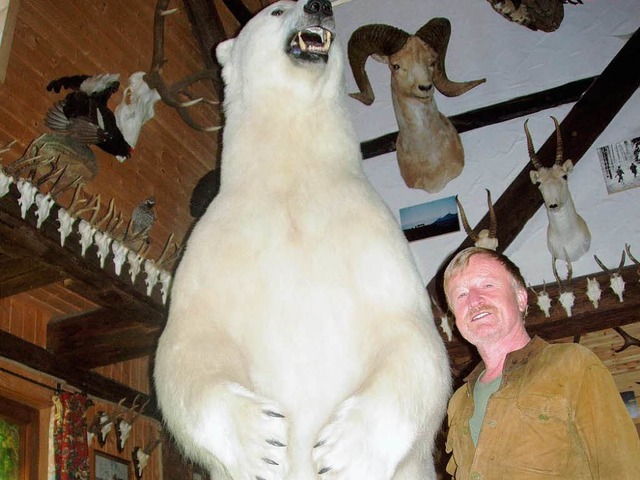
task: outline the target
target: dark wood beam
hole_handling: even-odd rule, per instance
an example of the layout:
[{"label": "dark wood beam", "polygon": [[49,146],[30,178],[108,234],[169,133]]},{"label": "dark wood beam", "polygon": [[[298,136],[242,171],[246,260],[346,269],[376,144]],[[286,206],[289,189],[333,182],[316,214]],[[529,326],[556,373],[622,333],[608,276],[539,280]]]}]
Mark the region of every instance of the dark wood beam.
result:
[{"label": "dark wood beam", "polygon": [[88,394],[104,400],[117,403],[123,398],[127,399],[125,403],[131,403],[139,395],[139,401],[143,403],[150,399],[149,404],[145,410],[145,415],[160,419],[160,415],[157,409],[155,397],[147,395],[79,366],[75,363],[62,360],[57,356],[46,350],[7,332],[0,330],[0,356],[49,375],[66,382],[70,385]]},{"label": "dark wood beam", "polygon": [[[567,316],[565,311],[558,301],[561,291],[557,284],[546,285],[545,288],[552,300],[550,317],[546,317],[537,304],[537,296],[529,289],[528,312],[525,323],[528,331],[531,335],[538,335],[547,340],[555,340],[626,325],[640,321],[640,278],[637,265],[622,268],[621,273],[626,285],[622,303],[610,288],[610,274],[601,272],[583,276],[573,279],[571,288],[576,298],[571,317]],[[445,340],[451,358],[456,368],[462,370],[468,360],[475,355],[474,348],[464,341],[456,332],[451,342]],[[586,295],[587,278],[597,279],[603,292],[597,310]],[[543,290],[543,285],[532,288],[539,293]]]},{"label": "dark wood beam", "polygon": [[[640,69],[636,68],[637,59],[640,58],[640,31],[637,31],[628,41],[572,108],[560,125],[564,147],[564,158],[571,159],[576,164],[608,125],[627,101],[640,85]],[[542,197],[536,186],[532,184],[529,173],[534,167],[529,163],[518,175],[495,203],[494,210],[499,222],[498,237],[500,251],[504,251],[517,236],[534,214],[543,204]],[[552,165],[555,159],[556,143],[555,130],[537,152],[538,158],[543,165]],[[441,269],[429,283],[427,287],[430,293],[440,300],[443,298],[440,285]],[[489,227],[488,212],[475,227],[476,232]],[[474,244],[468,237],[455,249],[454,253]]]},{"label": "dark wood beam", "polygon": [[[543,91],[519,97],[493,105],[470,111],[449,117],[458,132],[462,133],[527,115],[568,103],[576,102],[598,77],[589,77]],[[398,133],[397,131],[360,143],[363,160],[395,151],[395,144]]]},{"label": "dark wood beam", "polygon": [[209,69],[217,73],[216,80],[213,81],[213,86],[218,98],[222,98],[223,90],[223,86],[220,66],[217,62],[215,55],[215,48],[217,44],[226,39],[221,20],[215,8],[212,0],[183,0],[183,4],[187,13],[191,26],[193,35],[199,47],[205,68]]},{"label": "dark wood beam", "polygon": [[[89,368],[118,362],[150,354],[155,350],[155,342],[166,320],[166,308],[162,303],[158,285],[151,296],[147,296],[142,273],[137,277],[136,284],[131,284],[126,267],[119,276],[115,272],[112,260],[108,257],[104,270],[100,266],[93,245],[82,259],[76,229],[67,239],[64,247],[60,246],[56,222],[58,206],[54,205],[51,216],[45,221],[41,229],[35,227],[35,216],[31,210],[24,221],[20,216],[17,190],[13,187],[8,195],[0,199],[0,243],[4,252],[12,252],[13,257],[20,256],[33,262],[33,266],[42,265],[43,278],[51,277],[53,271],[64,277],[65,287],[100,306],[106,314],[102,317],[95,313],[70,319],[62,319],[52,322],[52,332],[49,339],[55,351],[61,354],[61,358],[67,358]],[[6,284],[0,281],[0,289],[9,291],[14,288],[9,280]],[[67,340],[63,339],[59,332],[68,333],[74,329],[74,334]],[[105,325],[110,325],[114,328],[110,331]],[[39,275],[34,271],[32,275]]]},{"label": "dark wood beam", "polygon": [[56,318],[49,322],[47,330],[47,349],[61,359],[77,364],[89,369],[112,364],[152,354],[156,349],[158,339],[161,332],[161,326],[142,321],[138,316],[138,312],[112,308],[102,308],[86,313],[64,318]]},{"label": "dark wood beam", "polygon": [[96,245],[92,246],[83,258],[78,240],[77,227],[67,239],[64,247],[60,246],[57,219],[58,206],[54,204],[51,214],[38,230],[35,225],[36,221],[33,209],[29,211],[25,220],[21,218],[17,201],[19,194],[12,184],[11,192],[0,199],[0,243],[3,249],[47,265],[64,273],[66,279],[64,283],[66,287],[93,302],[99,305],[107,307],[114,305],[132,312],[137,312],[138,316],[146,322],[160,325],[164,325],[165,311],[158,285],[150,296],[146,295],[143,274],[139,275],[135,285],[131,284],[128,274],[124,268],[120,275],[116,275],[112,259],[108,258],[104,269],[100,267],[99,261],[96,255]]},{"label": "dark wood beam", "polygon": [[52,268],[35,258],[24,257],[18,258],[11,258],[3,255],[0,259],[0,298],[4,298],[10,296],[23,292],[48,285],[61,280],[65,277],[64,273],[57,269]]}]

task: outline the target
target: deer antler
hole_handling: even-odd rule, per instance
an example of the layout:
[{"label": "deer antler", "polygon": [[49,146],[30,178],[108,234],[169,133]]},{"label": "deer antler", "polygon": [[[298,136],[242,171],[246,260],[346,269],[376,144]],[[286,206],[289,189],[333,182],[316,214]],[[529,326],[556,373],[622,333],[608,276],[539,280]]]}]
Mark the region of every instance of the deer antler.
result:
[{"label": "deer antler", "polygon": [[[204,127],[196,123],[192,118],[187,109],[192,106],[203,101],[210,104],[218,104],[218,102],[201,97],[196,98],[186,89],[191,85],[200,81],[208,79],[214,80],[218,77],[212,69],[205,69],[185,77],[171,85],[167,85],[162,76],[162,67],[167,61],[164,57],[164,16],[177,12],[177,9],[167,10],[169,0],[157,0],[154,16],[153,51],[151,67],[150,71],[143,76],[144,80],[149,86],[157,91],[164,103],[175,109],[188,126],[198,131],[211,132],[219,130],[222,126],[212,126]],[[180,100],[180,94],[192,100],[184,102]]]},{"label": "deer antler", "polygon": [[637,338],[632,336],[625,331],[620,327],[614,327],[614,330],[622,337],[624,341],[623,346],[619,348],[614,350],[617,354],[631,346],[636,346],[640,347],[640,340]]}]

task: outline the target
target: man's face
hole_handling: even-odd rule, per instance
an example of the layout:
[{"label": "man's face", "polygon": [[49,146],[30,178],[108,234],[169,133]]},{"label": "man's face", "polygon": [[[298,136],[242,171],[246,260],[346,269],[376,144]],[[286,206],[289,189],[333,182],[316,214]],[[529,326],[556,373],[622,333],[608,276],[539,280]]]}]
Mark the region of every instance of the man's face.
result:
[{"label": "man's face", "polygon": [[446,293],[456,320],[456,324],[462,336],[474,345],[486,345],[504,339],[508,339],[511,335],[524,330],[523,317],[527,303],[527,294],[524,288],[518,287],[507,270],[497,261],[485,255],[477,254],[470,258],[467,266],[450,279]]}]

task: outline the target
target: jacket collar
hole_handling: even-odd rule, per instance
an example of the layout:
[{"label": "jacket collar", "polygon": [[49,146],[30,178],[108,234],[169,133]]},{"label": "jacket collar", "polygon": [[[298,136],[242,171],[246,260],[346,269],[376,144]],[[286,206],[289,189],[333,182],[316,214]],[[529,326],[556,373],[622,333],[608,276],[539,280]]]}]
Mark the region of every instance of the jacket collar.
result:
[{"label": "jacket collar", "polygon": [[[511,352],[507,354],[503,368],[502,376],[504,376],[517,368],[528,363],[529,359],[535,356],[543,350],[548,344],[546,341],[535,335],[523,348]],[[485,370],[485,366],[482,360],[464,380],[467,384],[468,382],[472,388],[480,374]]]}]

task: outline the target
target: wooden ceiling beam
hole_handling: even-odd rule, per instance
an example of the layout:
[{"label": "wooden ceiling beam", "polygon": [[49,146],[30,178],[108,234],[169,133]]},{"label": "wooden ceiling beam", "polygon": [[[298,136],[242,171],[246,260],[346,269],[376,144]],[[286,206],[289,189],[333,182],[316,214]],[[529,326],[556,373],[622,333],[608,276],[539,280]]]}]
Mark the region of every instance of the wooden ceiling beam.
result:
[{"label": "wooden ceiling beam", "polygon": [[138,276],[136,284],[132,285],[125,267],[120,275],[116,275],[111,258],[107,259],[106,268],[101,268],[96,253],[96,246],[91,246],[83,259],[78,239],[77,224],[72,234],[68,237],[64,247],[60,245],[57,221],[58,205],[54,205],[49,216],[40,229],[35,228],[36,220],[33,211],[28,212],[26,220],[20,218],[20,208],[18,204],[19,193],[13,184],[10,192],[0,199],[0,242],[4,251],[12,251],[65,273],[64,286],[98,305],[107,307],[115,305],[133,312],[138,312],[142,319],[162,325],[165,319],[165,308],[157,285],[151,296],[147,296],[142,273]]},{"label": "wooden ceiling beam", "polygon": [[66,277],[60,270],[50,267],[36,258],[25,257],[17,258],[6,257],[0,257],[0,298],[4,298],[10,296],[54,283],[61,280]]},{"label": "wooden ceiling beam", "polygon": [[61,380],[89,395],[115,403],[119,402],[123,398],[127,398],[126,403],[132,404],[135,398],[139,396],[138,401],[142,403],[151,400],[145,410],[145,415],[160,419],[155,397],[136,390],[91,371],[78,364],[60,359],[57,355],[7,332],[0,330],[0,356]]},{"label": "wooden ceiling beam", "polygon": [[59,358],[72,363],[80,364],[89,369],[112,364],[148,355],[154,353],[161,330],[160,326],[154,323],[144,322],[144,318],[139,317],[138,312],[112,308],[102,308],[86,313],[64,318],[56,318],[49,322],[47,330],[47,349]]}]

